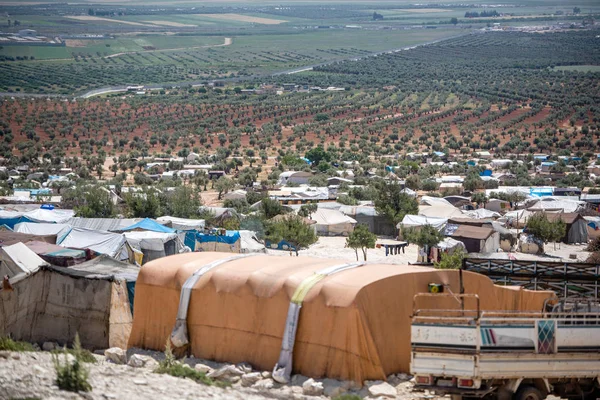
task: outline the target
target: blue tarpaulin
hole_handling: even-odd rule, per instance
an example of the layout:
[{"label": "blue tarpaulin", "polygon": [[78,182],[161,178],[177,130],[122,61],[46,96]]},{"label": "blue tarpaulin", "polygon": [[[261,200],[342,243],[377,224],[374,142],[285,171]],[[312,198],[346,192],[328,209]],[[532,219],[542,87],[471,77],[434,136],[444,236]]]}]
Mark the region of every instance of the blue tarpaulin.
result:
[{"label": "blue tarpaulin", "polygon": [[553,189],[551,188],[544,188],[537,187],[533,188],[530,188],[530,195],[539,197],[546,196],[552,196],[553,194]]},{"label": "blue tarpaulin", "polygon": [[485,170],[478,175],[483,176],[489,177],[492,176],[492,170],[488,169]]},{"label": "blue tarpaulin", "polygon": [[468,160],[470,161],[467,161],[467,165],[472,166],[476,166],[477,162],[476,164],[476,161],[472,160]]},{"label": "blue tarpaulin", "polygon": [[157,222],[149,218],[145,218],[145,219],[139,222],[127,227],[120,229],[120,231],[129,231],[138,229],[156,232],[167,233],[174,233],[177,231],[173,229],[160,224]]},{"label": "blue tarpaulin", "polygon": [[37,221],[34,221],[24,216],[19,216],[21,217],[9,218],[0,218],[0,225],[5,225],[8,227],[12,230],[14,230],[15,225],[19,223],[26,222],[30,222],[37,223]]},{"label": "blue tarpaulin", "polygon": [[212,242],[224,243],[229,244],[233,244],[240,240],[240,235],[238,231],[226,231],[226,235],[218,235],[198,233],[196,235],[196,241],[201,243]]}]

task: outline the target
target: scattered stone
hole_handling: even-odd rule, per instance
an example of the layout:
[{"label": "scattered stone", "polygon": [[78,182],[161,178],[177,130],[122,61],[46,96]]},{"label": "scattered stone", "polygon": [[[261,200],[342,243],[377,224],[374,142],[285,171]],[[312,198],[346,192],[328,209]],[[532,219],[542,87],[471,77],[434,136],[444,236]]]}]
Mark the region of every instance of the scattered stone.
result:
[{"label": "scattered stone", "polygon": [[33,368],[33,370],[38,376],[46,374],[48,371],[44,368],[38,365],[34,365]]},{"label": "scattered stone", "polygon": [[324,379],[323,383],[324,391],[324,395],[328,397],[335,397],[347,392],[350,386],[347,382],[330,379]]},{"label": "scattered stone", "polygon": [[248,373],[252,372],[252,367],[249,363],[243,362],[245,363],[240,363],[236,365],[236,368],[247,374]]},{"label": "scattered stone", "polygon": [[324,388],[323,383],[314,381],[315,380],[311,378],[307,380],[302,384],[302,392],[304,395],[311,396],[321,396],[324,392]]},{"label": "scattered stone", "polygon": [[10,358],[10,352],[8,351],[0,351],[0,358],[2,358],[6,359]]},{"label": "scattered stone", "polygon": [[267,378],[272,378],[272,373],[269,371],[265,371],[261,372],[262,377],[266,379]]},{"label": "scattered stone", "polygon": [[132,381],[134,384],[143,386],[148,385],[148,382],[146,380],[138,379],[133,379]]},{"label": "scattered stone", "polygon": [[21,355],[18,353],[12,353],[11,356],[11,358],[15,360],[19,360],[21,359]]},{"label": "scattered stone", "polygon": [[104,354],[107,360],[112,362],[116,364],[126,364],[127,361],[126,356],[126,351],[120,348],[116,347],[112,348],[110,348],[105,350]]},{"label": "scattered stone", "polygon": [[215,370],[207,374],[208,377],[213,379],[224,380],[232,382],[232,378],[239,377],[244,374],[244,373],[232,365],[227,365],[217,370]]},{"label": "scattered stone", "polygon": [[367,381],[366,383],[368,390],[369,395],[377,398],[382,397],[395,398],[397,394],[396,389],[391,385],[386,382],[380,381]]},{"label": "scattered stone", "polygon": [[261,373],[257,372],[252,372],[250,373],[244,374],[241,378],[241,382],[243,386],[251,386],[253,385],[262,379],[263,379]]},{"label": "scattered stone", "polygon": [[301,386],[305,381],[309,379],[308,377],[298,374],[297,375],[293,375],[291,378],[291,384],[294,385]]},{"label": "scattered stone", "polygon": [[45,351],[50,351],[55,350],[58,346],[56,343],[52,342],[44,342],[42,345],[42,350]]},{"label": "scattered stone", "polygon": [[254,388],[258,390],[269,390],[273,388],[274,386],[274,380],[272,379],[264,379],[260,380],[252,386]]},{"label": "scattered stone", "polygon": [[148,360],[148,358],[144,356],[136,354],[135,354],[130,357],[130,358],[127,364],[128,365],[135,368],[139,368],[143,367],[147,364]]},{"label": "scattered stone", "polygon": [[204,364],[199,363],[195,365],[194,369],[199,372],[207,374],[212,372],[214,369]]}]

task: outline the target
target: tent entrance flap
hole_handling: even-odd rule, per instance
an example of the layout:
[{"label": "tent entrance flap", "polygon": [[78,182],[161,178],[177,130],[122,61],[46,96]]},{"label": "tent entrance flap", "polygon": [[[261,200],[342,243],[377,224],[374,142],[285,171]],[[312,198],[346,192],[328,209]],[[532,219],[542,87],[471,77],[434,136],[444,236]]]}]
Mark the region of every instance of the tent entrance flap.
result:
[{"label": "tent entrance flap", "polygon": [[280,383],[287,383],[290,381],[293,363],[293,352],[302,302],[310,290],[319,282],[328,276],[350,269],[363,266],[366,262],[356,262],[329,267],[316,272],[315,274],[304,279],[296,289],[293,295],[288,309],[279,359],[273,370],[272,376],[274,380]]},{"label": "tent entrance flap", "polygon": [[192,290],[195,285],[202,276],[211,270],[220,265],[239,259],[253,256],[258,254],[242,254],[215,261],[205,265],[193,273],[185,282],[181,290],[180,299],[176,322],[171,334],[171,341],[175,347],[181,347],[189,343],[187,324],[187,317],[190,299]]}]

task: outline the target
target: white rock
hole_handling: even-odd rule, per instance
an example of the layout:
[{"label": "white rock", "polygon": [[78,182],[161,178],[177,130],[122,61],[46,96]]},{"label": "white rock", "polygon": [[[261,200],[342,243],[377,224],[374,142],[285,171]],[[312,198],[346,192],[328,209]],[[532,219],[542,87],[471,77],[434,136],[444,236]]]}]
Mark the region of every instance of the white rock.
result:
[{"label": "white rock", "polygon": [[126,364],[127,360],[126,357],[126,353],[123,349],[116,347],[112,348],[110,348],[105,350],[104,354],[107,360],[112,362],[116,364]]},{"label": "white rock", "polygon": [[58,347],[56,343],[52,342],[44,342],[42,346],[42,350],[47,351],[51,351],[57,348]]},{"label": "white rock", "polygon": [[145,366],[148,361],[148,359],[144,356],[136,354],[133,354],[130,358],[127,364],[132,367],[136,368],[140,368]]},{"label": "white rock", "polygon": [[240,377],[244,373],[232,365],[227,365],[217,370],[214,370],[206,375],[210,378],[222,380],[227,380],[231,381],[231,378]]},{"label": "white rock", "polygon": [[372,381],[367,383],[368,391],[370,396],[375,397],[383,397],[394,398],[397,396],[397,392],[395,388],[391,385],[386,382],[380,381]]},{"label": "white rock", "polygon": [[260,380],[252,386],[254,388],[260,390],[269,390],[273,388],[274,386],[274,380],[272,379],[264,379]]},{"label": "white rock", "polygon": [[269,371],[263,371],[261,374],[262,377],[266,379],[266,378],[270,378],[272,377],[272,373]]},{"label": "white rock", "polygon": [[305,381],[309,379],[308,377],[298,374],[291,376],[291,384],[294,385],[302,385]]},{"label": "white rock", "polygon": [[134,379],[132,382],[137,385],[144,385],[144,386],[148,384],[149,383],[145,380],[139,379]]},{"label": "white rock", "polygon": [[38,365],[34,365],[33,367],[33,371],[39,376],[39,375],[43,375],[48,373],[48,371],[44,368]]},{"label": "white rock", "polygon": [[315,380],[311,378],[307,380],[302,384],[302,392],[304,395],[311,396],[321,396],[324,392],[324,390],[323,383],[314,381]]},{"label": "white rock", "polygon": [[199,363],[195,365],[194,369],[199,372],[207,374],[213,371],[214,371],[214,369],[204,364]]},{"label": "white rock", "polygon": [[402,381],[408,381],[412,379],[413,378],[412,375],[402,373],[398,373],[400,374],[397,374],[398,379]]},{"label": "white rock", "polygon": [[240,363],[236,365],[236,368],[243,372],[243,373],[247,373],[245,374],[252,372],[252,367],[249,363],[243,362],[245,363]]},{"label": "white rock", "polygon": [[241,380],[242,385],[245,386],[251,386],[253,385],[262,379],[262,377],[261,373],[257,372],[253,372],[242,375]]},{"label": "white rock", "polygon": [[335,397],[340,395],[348,391],[349,386],[347,382],[330,379],[325,379],[323,382],[324,391],[324,395],[328,397]]}]

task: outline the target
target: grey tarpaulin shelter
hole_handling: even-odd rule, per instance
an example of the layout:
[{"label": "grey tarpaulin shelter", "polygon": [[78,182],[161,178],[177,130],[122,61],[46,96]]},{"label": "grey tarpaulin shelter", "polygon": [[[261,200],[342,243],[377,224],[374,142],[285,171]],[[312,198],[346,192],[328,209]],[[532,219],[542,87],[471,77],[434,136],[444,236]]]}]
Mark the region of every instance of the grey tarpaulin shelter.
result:
[{"label": "grey tarpaulin shelter", "polygon": [[107,256],[100,256],[95,259],[67,268],[45,265],[33,274],[17,276],[12,284],[13,291],[0,290],[0,337],[10,335],[13,339],[39,343],[47,341],[55,341],[61,344],[71,343],[78,332],[83,346],[92,349],[102,349],[110,347],[125,347],[131,330],[132,318],[127,283],[136,281],[139,268],[114,260]]}]

